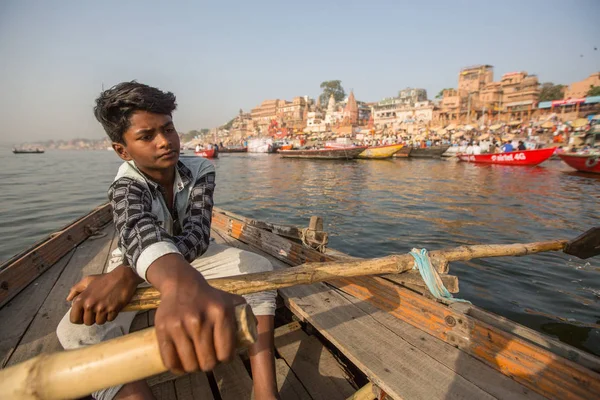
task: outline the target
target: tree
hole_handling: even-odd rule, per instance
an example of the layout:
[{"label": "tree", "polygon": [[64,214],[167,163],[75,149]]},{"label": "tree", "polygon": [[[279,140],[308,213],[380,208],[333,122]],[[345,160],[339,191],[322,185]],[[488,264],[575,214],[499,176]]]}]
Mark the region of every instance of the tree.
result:
[{"label": "tree", "polygon": [[328,104],[329,99],[332,94],[336,102],[342,101],[346,95],[340,80],[332,80],[330,81],[325,81],[320,84],[320,87],[323,91],[319,97],[321,106]]},{"label": "tree", "polygon": [[563,99],[566,86],[560,84],[556,85],[550,82],[540,84],[540,91],[539,100],[540,102],[545,101],[559,100]]},{"label": "tree", "polygon": [[441,89],[437,95],[434,97],[437,99],[443,98],[443,95],[444,91],[449,90],[454,90],[454,88],[443,88],[445,89]]},{"label": "tree", "polygon": [[224,125],[220,128],[227,130],[230,130],[236,118],[237,117],[234,117]]},{"label": "tree", "polygon": [[594,86],[592,84],[590,88],[586,94],[587,97],[598,96],[600,96],[600,86]]}]

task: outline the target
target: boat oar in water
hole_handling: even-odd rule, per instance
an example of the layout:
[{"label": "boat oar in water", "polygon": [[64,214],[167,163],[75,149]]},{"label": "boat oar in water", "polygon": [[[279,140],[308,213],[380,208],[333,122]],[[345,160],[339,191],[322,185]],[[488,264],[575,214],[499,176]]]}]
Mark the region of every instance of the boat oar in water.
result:
[{"label": "boat oar in water", "polygon": [[[408,253],[402,255],[392,255],[381,258],[367,259],[349,262],[314,262],[271,272],[250,274],[228,278],[213,279],[209,281],[212,286],[221,290],[240,295],[269,290],[273,290],[298,285],[309,284],[342,278],[360,276],[404,273],[414,267],[414,257]],[[579,258],[584,259],[600,255],[600,226],[589,230],[573,240],[559,240],[521,244],[497,245],[472,245],[434,251],[430,252],[429,256],[437,270],[442,273],[446,272],[448,262],[457,261],[466,261],[471,259],[508,256],[519,256],[550,251],[561,251]],[[160,293],[154,288],[138,289],[125,310],[129,311],[150,309],[157,308],[160,302]]]},{"label": "boat oar in water", "polygon": [[[0,371],[0,392],[5,398],[47,400],[82,397],[96,390],[142,379],[166,371],[161,359],[154,327],[85,348],[38,356],[25,362]],[[346,262],[309,263],[298,266],[270,272],[209,280],[212,286],[232,293],[245,294],[288,287],[301,284],[309,284],[344,277],[401,273],[413,268],[414,259],[410,254],[389,256],[381,258]],[[561,251],[582,258],[600,255],[600,228],[594,228],[572,241],[562,240],[524,244],[467,246],[430,252],[430,258],[443,270],[445,263],[452,261],[463,261],[477,258],[524,255],[548,251]],[[236,309],[238,347],[245,347],[256,340],[256,322],[247,304]],[[154,308],[159,305],[159,293],[153,289],[139,289],[126,310],[140,310]]]}]

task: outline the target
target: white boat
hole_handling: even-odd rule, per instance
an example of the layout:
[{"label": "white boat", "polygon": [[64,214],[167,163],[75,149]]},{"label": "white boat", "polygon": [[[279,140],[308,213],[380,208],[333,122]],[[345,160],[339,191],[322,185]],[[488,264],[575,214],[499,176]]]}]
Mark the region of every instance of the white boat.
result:
[{"label": "white boat", "polygon": [[247,149],[247,153],[272,153],[274,148],[273,144],[273,140],[270,138],[259,138],[255,139],[248,140]]}]

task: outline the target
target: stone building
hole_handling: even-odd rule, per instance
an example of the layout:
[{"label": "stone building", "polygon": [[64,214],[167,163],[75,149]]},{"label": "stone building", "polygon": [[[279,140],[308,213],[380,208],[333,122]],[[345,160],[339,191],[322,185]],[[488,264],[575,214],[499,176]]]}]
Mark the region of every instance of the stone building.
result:
[{"label": "stone building", "polygon": [[427,93],[425,89],[419,88],[406,88],[398,92],[398,97],[403,103],[407,105],[414,106],[414,104],[418,102],[422,102],[427,100]]},{"label": "stone building", "polygon": [[565,92],[564,99],[572,99],[585,98],[589,90],[593,87],[600,87],[600,72],[595,72],[585,79],[584,80],[572,83]]},{"label": "stone building", "polygon": [[538,79],[536,75],[530,75],[523,71],[504,74],[500,82],[502,94],[502,103],[501,112],[505,115],[505,119],[509,121],[512,120],[525,118],[529,119],[533,111],[536,107],[540,92]]},{"label": "stone building", "polygon": [[251,110],[251,117],[253,122],[255,126],[257,126],[261,134],[266,134],[270,125],[272,120],[278,120],[278,115],[279,107],[281,100],[277,99],[275,100],[266,100],[261,103],[261,105]]},{"label": "stone building", "polygon": [[306,114],[308,110],[307,98],[303,97],[295,97],[291,102],[287,101],[280,101],[278,106],[277,113],[278,119],[283,126],[290,128],[298,128],[302,127],[306,121]]}]

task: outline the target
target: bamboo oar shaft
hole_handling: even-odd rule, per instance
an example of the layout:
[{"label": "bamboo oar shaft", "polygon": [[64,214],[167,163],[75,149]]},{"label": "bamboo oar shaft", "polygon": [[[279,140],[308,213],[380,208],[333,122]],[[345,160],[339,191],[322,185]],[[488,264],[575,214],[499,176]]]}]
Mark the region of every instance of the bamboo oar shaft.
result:
[{"label": "bamboo oar shaft", "polygon": [[[47,400],[79,398],[98,390],[146,378],[167,370],[162,361],[154,328],[150,328],[91,346],[79,349],[49,354],[43,354],[25,362],[0,371],[0,397],[9,399],[30,400]],[[238,348],[248,346],[256,340],[256,321],[249,306],[247,304],[236,307],[237,332],[236,343]]]},{"label": "bamboo oar shaft", "polygon": [[[346,262],[320,262],[307,263],[297,266],[275,271],[208,280],[211,286],[224,291],[240,295],[278,289],[298,285],[309,284],[342,278],[360,276],[402,273],[413,268],[414,258],[409,254],[393,255],[381,258],[368,259]],[[432,259],[440,259],[450,261],[463,261],[477,258],[507,256],[517,256],[549,251],[555,251],[562,250],[568,241],[564,240],[522,244],[500,245],[485,245],[463,246],[450,249],[433,251],[429,253]],[[128,311],[153,309],[158,307],[160,300],[160,293],[154,288],[138,289],[129,304],[124,310]]]}]

